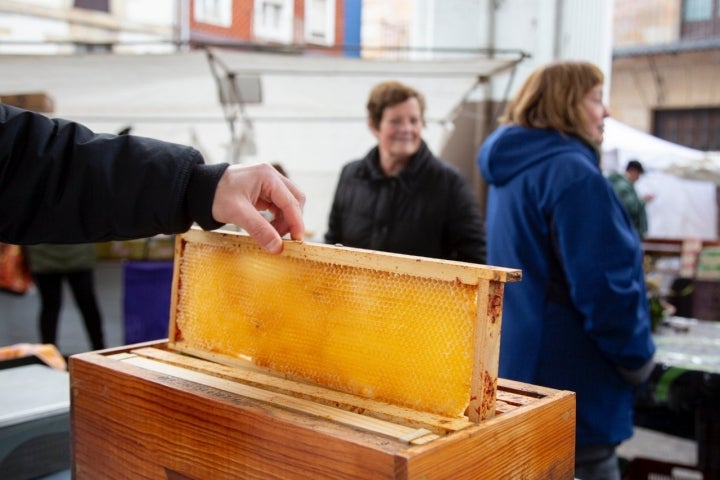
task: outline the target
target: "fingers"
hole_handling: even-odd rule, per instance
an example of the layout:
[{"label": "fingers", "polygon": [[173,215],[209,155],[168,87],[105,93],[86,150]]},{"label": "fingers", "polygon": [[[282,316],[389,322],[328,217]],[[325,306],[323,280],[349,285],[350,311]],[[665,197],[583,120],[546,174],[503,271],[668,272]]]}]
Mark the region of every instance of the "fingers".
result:
[{"label": "fingers", "polygon": [[[218,222],[234,224],[246,230],[251,237],[270,253],[280,253],[282,249],[282,236],[289,232],[294,240],[302,240],[304,235],[304,224],[302,216],[306,196],[295,184],[266,163],[248,166],[235,165],[228,167],[218,185],[213,202],[213,216]],[[267,209],[271,210],[277,218],[271,223],[258,212]]]},{"label": "fingers", "polygon": [[[302,240],[304,235],[304,224],[302,216],[306,198],[304,193],[291,181],[283,176],[279,176],[287,191],[280,189],[280,198],[271,198],[271,202],[278,210],[275,215],[276,219],[273,223],[274,225],[282,235],[289,232],[293,240]],[[289,197],[286,193],[289,193]]]},{"label": "fingers", "polygon": [[244,225],[241,225],[254,240],[263,248],[270,253],[275,254],[281,253],[283,248],[283,244],[280,232],[260,214],[257,210],[254,208],[244,214]]}]

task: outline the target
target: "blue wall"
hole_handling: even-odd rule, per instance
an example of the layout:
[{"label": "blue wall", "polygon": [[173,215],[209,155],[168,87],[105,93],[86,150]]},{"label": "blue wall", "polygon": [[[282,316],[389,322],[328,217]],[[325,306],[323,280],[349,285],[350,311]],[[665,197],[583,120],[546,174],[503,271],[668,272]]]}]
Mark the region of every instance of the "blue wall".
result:
[{"label": "blue wall", "polygon": [[360,57],[361,34],[362,12],[362,0],[344,0],[344,37],[343,41],[344,45],[358,48],[346,48],[344,51],[344,56],[353,57]]}]

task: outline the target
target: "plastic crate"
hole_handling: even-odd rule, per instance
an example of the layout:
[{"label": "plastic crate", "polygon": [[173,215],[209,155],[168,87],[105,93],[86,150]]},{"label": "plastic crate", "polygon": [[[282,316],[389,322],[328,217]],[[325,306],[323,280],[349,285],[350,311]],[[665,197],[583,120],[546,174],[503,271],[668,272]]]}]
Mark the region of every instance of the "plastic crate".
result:
[{"label": "plastic crate", "polygon": [[126,344],[130,344],[167,338],[168,332],[168,316],[170,308],[170,298],[173,270],[173,263],[169,261],[126,261],[123,265],[123,286],[124,340]]}]

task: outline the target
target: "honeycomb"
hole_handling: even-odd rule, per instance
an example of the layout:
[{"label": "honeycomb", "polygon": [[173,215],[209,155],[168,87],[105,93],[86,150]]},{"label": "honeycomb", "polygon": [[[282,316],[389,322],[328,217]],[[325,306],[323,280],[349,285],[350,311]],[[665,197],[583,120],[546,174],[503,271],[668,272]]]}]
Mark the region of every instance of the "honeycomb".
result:
[{"label": "honeycomb", "polygon": [[283,255],[269,255],[253,244],[221,245],[187,242],[176,265],[179,272],[175,318],[175,336],[184,346],[229,357],[250,359],[256,364],[287,376],[302,379],[334,389],[418,410],[450,416],[461,416],[469,403],[475,325],[477,321],[477,286],[355,266],[351,266]]}]

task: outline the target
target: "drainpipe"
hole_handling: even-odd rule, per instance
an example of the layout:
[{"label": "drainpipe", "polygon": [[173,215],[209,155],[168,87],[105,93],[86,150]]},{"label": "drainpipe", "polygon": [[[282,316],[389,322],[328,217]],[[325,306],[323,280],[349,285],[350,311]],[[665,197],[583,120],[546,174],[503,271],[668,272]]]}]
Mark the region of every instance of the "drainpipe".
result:
[{"label": "drainpipe", "polygon": [[189,50],[190,32],[190,0],[178,0],[177,5],[177,33],[178,51],[185,52]]},{"label": "drainpipe", "polygon": [[[484,121],[482,127],[482,131],[476,131],[480,138],[475,139],[478,146],[482,140],[489,134],[494,126],[495,119],[493,117],[495,111],[493,93],[492,77],[477,80],[484,83],[485,101]],[[488,57],[495,58],[494,50],[496,46],[495,38],[496,36],[496,11],[500,8],[502,0],[488,0],[487,5],[486,46],[489,52]]]},{"label": "drainpipe", "polygon": [[[491,132],[495,124],[495,118],[492,117],[496,114],[495,102],[493,95],[493,77],[477,80],[484,82],[484,86],[485,98],[483,112],[483,120],[482,125],[476,125],[475,132],[476,137],[474,143],[477,151],[484,140]],[[488,55],[491,59],[495,56],[494,51],[496,44],[495,40],[496,34],[496,13],[500,6],[502,0],[487,0],[486,43],[486,47],[489,51]],[[473,161],[473,182],[478,198],[482,213],[486,211],[488,185],[480,174],[476,161]]]},{"label": "drainpipe", "polygon": [[562,34],[564,6],[564,0],[555,0],[555,28],[553,42],[553,60],[559,60],[561,55]]}]

